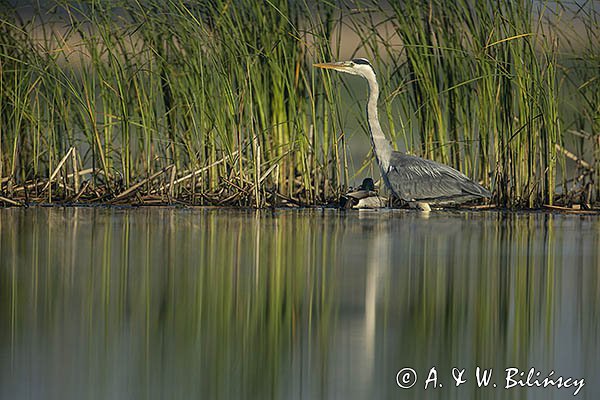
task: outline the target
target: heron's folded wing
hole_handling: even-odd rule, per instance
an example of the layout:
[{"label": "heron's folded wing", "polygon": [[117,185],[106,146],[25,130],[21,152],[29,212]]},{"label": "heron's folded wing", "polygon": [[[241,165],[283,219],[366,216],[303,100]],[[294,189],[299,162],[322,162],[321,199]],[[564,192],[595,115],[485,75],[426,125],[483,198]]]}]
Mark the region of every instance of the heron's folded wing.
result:
[{"label": "heron's folded wing", "polygon": [[460,197],[471,195],[478,197],[490,197],[489,191],[471,180],[460,172],[446,165],[430,160],[393,151],[388,174],[388,179],[394,191],[401,199],[408,201]]}]

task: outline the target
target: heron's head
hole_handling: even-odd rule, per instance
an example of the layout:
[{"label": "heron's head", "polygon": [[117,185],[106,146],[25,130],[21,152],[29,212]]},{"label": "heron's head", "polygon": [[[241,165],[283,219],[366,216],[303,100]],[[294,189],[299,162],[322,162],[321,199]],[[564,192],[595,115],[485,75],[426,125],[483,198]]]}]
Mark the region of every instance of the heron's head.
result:
[{"label": "heron's head", "polygon": [[360,76],[367,78],[369,76],[374,75],[374,71],[369,61],[363,58],[356,58],[351,60],[338,62],[320,63],[314,64],[315,67],[326,69],[332,69],[338,71]]}]

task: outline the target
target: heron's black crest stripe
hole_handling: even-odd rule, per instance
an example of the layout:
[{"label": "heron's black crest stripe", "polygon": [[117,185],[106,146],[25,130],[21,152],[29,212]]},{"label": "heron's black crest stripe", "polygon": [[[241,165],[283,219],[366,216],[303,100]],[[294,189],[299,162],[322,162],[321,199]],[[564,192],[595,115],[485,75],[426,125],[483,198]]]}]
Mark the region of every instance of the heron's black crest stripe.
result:
[{"label": "heron's black crest stripe", "polygon": [[358,58],[351,60],[356,64],[368,65],[371,66],[370,62],[367,60],[363,58]]}]

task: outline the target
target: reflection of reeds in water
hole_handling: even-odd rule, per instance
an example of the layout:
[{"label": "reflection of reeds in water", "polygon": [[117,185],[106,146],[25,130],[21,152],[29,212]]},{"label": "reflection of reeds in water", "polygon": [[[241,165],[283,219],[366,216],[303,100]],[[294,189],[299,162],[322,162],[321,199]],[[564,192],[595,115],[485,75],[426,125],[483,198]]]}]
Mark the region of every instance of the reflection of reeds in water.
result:
[{"label": "reflection of reeds in water", "polygon": [[[591,266],[600,255],[590,247],[599,237],[594,231],[598,225],[593,218],[582,220],[550,215],[534,215],[497,214],[492,218],[465,215],[463,221],[454,219],[451,225],[443,222],[444,217],[437,217],[426,226],[410,227],[388,227],[390,235],[401,239],[393,246],[392,258],[397,262],[388,283],[385,303],[389,314],[398,313],[400,320],[387,326],[392,336],[396,335],[399,357],[410,359],[420,357],[423,371],[433,365],[446,372],[458,365],[472,373],[476,366],[494,369],[498,375],[508,366],[526,369],[537,365],[545,375],[552,369],[573,376],[573,368],[581,372],[581,366],[565,359],[565,354],[580,349],[573,342],[568,329],[560,328],[566,324],[575,326],[595,321],[598,277]],[[590,334],[596,329],[587,327],[584,340],[593,354],[585,352],[584,361],[591,371],[599,369],[592,360],[596,353]],[[496,393],[494,398],[507,398],[508,393]],[[520,399],[524,392],[511,394]],[[576,299],[582,291],[586,293],[580,300]],[[571,237],[574,229],[577,237]],[[551,367],[544,371],[544,365]]]},{"label": "reflection of reeds in water", "polygon": [[[67,361],[91,370],[74,371],[74,393],[87,387],[106,390],[124,383],[142,392],[137,394],[152,397],[152,387],[181,387],[181,394],[208,395],[212,398],[237,397],[269,393],[291,361],[292,350],[301,343],[325,347],[328,340],[336,283],[329,277],[338,270],[336,248],[328,245],[336,228],[323,220],[300,225],[294,215],[279,217],[244,212],[223,215],[215,213],[181,213],[171,210],[131,212],[73,209],[65,212],[55,210],[35,212],[33,230],[27,235],[6,236],[9,222],[20,233],[28,225],[21,212],[0,219],[2,234],[2,293],[7,297],[2,303],[2,342],[14,353],[6,359],[15,371],[27,369],[26,354],[34,359],[54,358],[61,347]],[[51,378],[49,393],[66,381],[57,372],[47,372]],[[116,362],[116,372],[96,374]],[[311,368],[323,368],[315,357]],[[191,375],[182,375],[182,371],[199,371]],[[38,332],[30,337],[27,331]],[[47,336],[39,332],[53,332]]]},{"label": "reflection of reeds in water", "polygon": [[[503,205],[532,206],[553,202],[558,181],[563,203],[596,201],[599,196],[598,83],[595,74],[598,44],[597,10],[587,5],[574,11],[567,2],[555,2],[556,10],[534,2],[459,1],[393,2],[388,8],[366,1],[352,10],[330,4],[277,1],[265,2],[95,2],[91,4],[69,1],[51,3],[50,11],[29,9],[16,11],[3,2],[0,29],[0,182],[2,202],[66,200],[70,201],[167,202],[261,206],[272,204],[323,203],[335,198],[349,184],[347,145],[338,98],[345,92],[333,89],[330,77],[314,73],[310,62],[328,60],[340,52],[341,34],[349,26],[360,42],[355,53],[371,57],[384,84],[384,111],[394,143],[414,153],[448,163],[494,189],[496,202]],[[565,157],[578,161],[577,166],[565,165]]]},{"label": "reflection of reeds in water", "polygon": [[368,212],[361,215],[307,212],[225,212],[178,210],[60,209],[3,210],[0,221],[0,395],[13,394],[21,376],[34,377],[47,398],[60,398],[66,390],[80,397],[114,397],[116,392],[151,397],[162,390],[188,396],[280,398],[301,389],[319,396],[334,387],[349,396],[392,391],[389,378],[400,365],[444,368],[481,366],[491,368],[564,365],[555,350],[580,343],[591,349],[580,357],[592,372],[598,366],[597,304],[600,288],[596,265],[600,256],[598,223],[592,218],[529,214],[433,214],[423,221],[417,213]]}]

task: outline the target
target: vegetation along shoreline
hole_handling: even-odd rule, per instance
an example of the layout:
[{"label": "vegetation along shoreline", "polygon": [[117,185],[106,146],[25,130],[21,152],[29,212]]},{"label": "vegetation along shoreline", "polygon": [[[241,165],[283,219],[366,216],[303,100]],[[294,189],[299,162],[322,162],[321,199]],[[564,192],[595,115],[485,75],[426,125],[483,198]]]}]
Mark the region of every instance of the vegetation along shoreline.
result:
[{"label": "vegetation along shoreline", "polygon": [[582,6],[560,1],[550,4],[533,2],[460,1],[452,5],[440,0],[421,2],[292,2],[281,0],[264,2],[112,1],[85,2],[70,0],[23,6],[4,1],[0,6],[0,206],[23,206],[39,204],[173,205],[261,208],[335,206],[367,175],[376,180],[378,192],[386,197],[373,152],[352,150],[353,144],[370,134],[362,109],[368,94],[365,82],[351,83],[333,74],[314,71],[313,63],[367,57],[381,85],[378,108],[382,127],[394,151],[427,159],[456,169],[492,193],[483,208],[594,211],[600,210],[600,83],[597,64],[600,39],[599,10],[590,2]]}]

